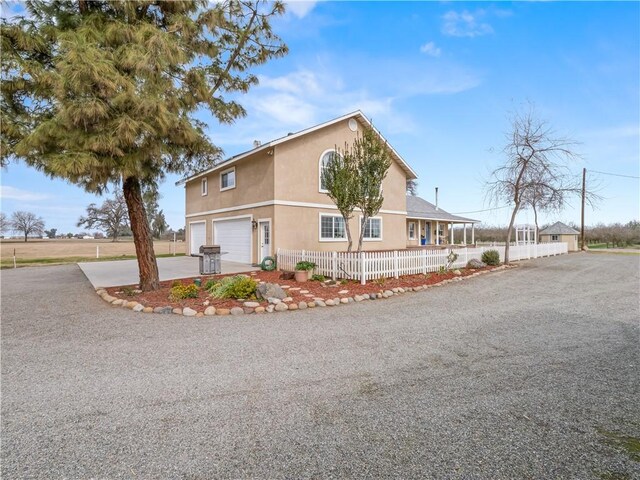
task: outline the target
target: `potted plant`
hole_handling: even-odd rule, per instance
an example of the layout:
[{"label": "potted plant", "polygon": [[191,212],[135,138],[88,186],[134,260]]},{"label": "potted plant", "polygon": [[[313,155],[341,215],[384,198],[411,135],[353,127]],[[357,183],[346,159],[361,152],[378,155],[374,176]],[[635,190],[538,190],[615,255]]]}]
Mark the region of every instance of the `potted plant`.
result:
[{"label": "potted plant", "polygon": [[295,269],[295,280],[298,282],[304,282],[308,281],[311,271],[316,267],[316,263],[305,261],[301,261],[296,264]]}]

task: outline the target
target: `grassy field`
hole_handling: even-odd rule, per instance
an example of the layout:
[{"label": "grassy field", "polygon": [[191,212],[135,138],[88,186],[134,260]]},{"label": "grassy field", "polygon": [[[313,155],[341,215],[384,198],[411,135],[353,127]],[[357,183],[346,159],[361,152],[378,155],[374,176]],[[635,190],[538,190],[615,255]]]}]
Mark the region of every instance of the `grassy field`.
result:
[{"label": "grassy field", "polygon": [[[26,242],[14,239],[1,239],[0,244],[0,268],[13,267],[13,256],[15,252],[17,266],[46,265],[73,263],[81,261],[98,261],[135,258],[135,248],[132,239],[119,240],[117,243],[106,240],[55,239],[51,240],[30,240]],[[169,241],[154,241],[154,249],[157,256],[172,256],[174,251],[174,243]],[[177,242],[175,245],[176,255],[185,255],[185,242]]]}]

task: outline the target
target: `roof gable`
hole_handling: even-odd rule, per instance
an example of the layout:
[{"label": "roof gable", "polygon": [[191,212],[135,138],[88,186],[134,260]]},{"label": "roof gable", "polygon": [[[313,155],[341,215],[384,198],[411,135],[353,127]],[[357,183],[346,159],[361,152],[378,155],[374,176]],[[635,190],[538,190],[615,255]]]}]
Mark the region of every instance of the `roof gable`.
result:
[{"label": "roof gable", "polygon": [[178,181],[175,185],[181,185],[228,166],[255,154],[309,134],[340,122],[354,118],[366,126],[372,128],[375,133],[386,143],[391,152],[392,156],[404,171],[409,179],[413,179],[417,178],[417,174],[401,156],[397,152],[380,132],[373,125],[370,120],[366,117],[362,111],[358,110],[323,123],[276,139],[261,145],[255,148],[231,157],[219,163],[208,169],[185,178]]},{"label": "roof gable", "polygon": [[552,225],[540,231],[540,235],[577,235],[581,233],[571,227],[570,227],[563,223],[558,221]]}]

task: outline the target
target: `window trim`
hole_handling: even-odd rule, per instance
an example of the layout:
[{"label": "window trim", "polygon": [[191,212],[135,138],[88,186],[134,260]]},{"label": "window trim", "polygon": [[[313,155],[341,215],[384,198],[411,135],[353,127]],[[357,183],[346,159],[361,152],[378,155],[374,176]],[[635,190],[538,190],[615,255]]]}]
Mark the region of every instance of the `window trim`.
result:
[{"label": "window trim", "polygon": [[318,191],[321,193],[328,193],[328,190],[322,188],[322,161],[324,157],[327,153],[333,152],[334,153],[339,154],[335,148],[331,148],[323,151],[319,158],[318,163]]},{"label": "window trim", "polygon": [[[377,219],[380,220],[380,236],[379,238],[375,238],[367,237],[363,236],[363,241],[372,242],[379,242],[383,241],[383,217],[378,215],[379,216],[373,216],[368,218],[368,221]],[[361,214],[359,217],[359,234],[362,227],[362,220],[363,216]]]},{"label": "window trim", "polygon": [[[318,236],[319,242],[349,242],[346,234],[346,221],[342,215],[333,213],[319,212],[318,221]],[[322,217],[330,217],[341,218],[345,223],[345,234],[344,238],[334,238],[322,237]]]},{"label": "window trim", "polygon": [[[416,234],[416,223],[418,222],[411,221],[409,222],[408,223],[408,233],[407,231],[408,239],[411,240],[415,240],[417,239]],[[413,237],[411,234],[411,225],[415,226],[414,227],[413,232]]]},{"label": "window trim", "polygon": [[[220,191],[224,191],[236,188],[237,182],[236,174],[236,170],[235,166],[228,169],[221,171],[219,175]],[[227,174],[231,172],[235,173],[234,174],[234,182],[233,186],[229,186],[225,187],[222,186],[222,179],[224,174]]]},{"label": "window trim", "polygon": [[201,196],[207,196],[208,194],[208,181],[207,177],[203,177],[201,181]]}]

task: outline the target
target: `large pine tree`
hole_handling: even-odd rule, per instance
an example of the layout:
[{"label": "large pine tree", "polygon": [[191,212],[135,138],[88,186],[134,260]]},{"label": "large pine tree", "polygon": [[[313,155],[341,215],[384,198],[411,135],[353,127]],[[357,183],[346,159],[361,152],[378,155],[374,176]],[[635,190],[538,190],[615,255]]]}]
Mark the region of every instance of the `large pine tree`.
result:
[{"label": "large pine tree", "polygon": [[91,192],[101,193],[111,184],[121,185],[126,201],[138,259],[141,290],[152,290],[160,287],[150,228],[146,218],[141,189],[162,179],[166,173],[187,174],[207,167],[219,159],[221,151],[210,142],[204,131],[206,126],[195,114],[207,108],[218,122],[229,123],[246,114],[241,105],[225,96],[237,92],[244,93],[258,81],[250,68],[287,53],[287,48],[271,29],[270,20],[284,11],[283,3],[228,0],[217,3],[204,0],[164,1],[79,0],[30,0],[25,3],[27,15],[2,21],[1,156],[3,165],[11,158],[20,159],[50,176],[63,178]]}]

